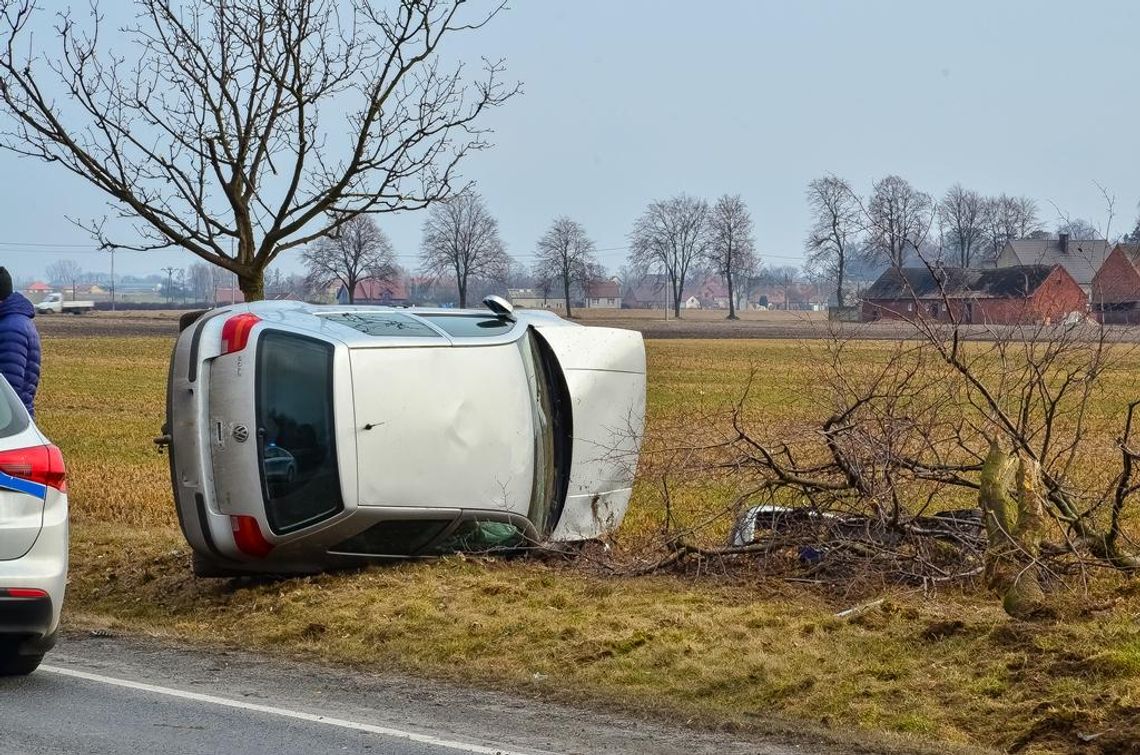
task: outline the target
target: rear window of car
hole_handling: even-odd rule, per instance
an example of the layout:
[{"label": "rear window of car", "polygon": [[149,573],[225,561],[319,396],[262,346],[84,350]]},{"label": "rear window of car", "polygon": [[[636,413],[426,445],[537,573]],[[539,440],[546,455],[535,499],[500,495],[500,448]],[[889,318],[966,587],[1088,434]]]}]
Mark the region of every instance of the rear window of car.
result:
[{"label": "rear window of car", "polygon": [[334,347],[328,343],[290,333],[268,331],[258,340],[256,406],[262,481],[268,523],[275,533],[281,534],[307,526],[332,516],[343,508],[336,452],[332,384]]},{"label": "rear window of car", "polygon": [[492,337],[502,335],[510,331],[514,327],[514,323],[503,318],[483,315],[455,315],[421,314],[419,316],[440,328],[453,337]]},{"label": "rear window of car", "polygon": [[371,336],[384,337],[419,337],[440,338],[439,334],[423,323],[413,318],[396,313],[374,313],[347,312],[323,315],[328,320]]},{"label": "rear window of car", "polygon": [[29,417],[20,400],[3,376],[0,376],[0,438],[10,437],[23,431],[28,427]]}]

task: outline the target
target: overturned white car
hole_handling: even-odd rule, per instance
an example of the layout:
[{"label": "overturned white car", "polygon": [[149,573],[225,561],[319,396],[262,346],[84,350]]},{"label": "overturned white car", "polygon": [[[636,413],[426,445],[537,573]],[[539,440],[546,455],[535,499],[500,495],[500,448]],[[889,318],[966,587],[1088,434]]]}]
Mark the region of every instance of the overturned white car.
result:
[{"label": "overturned white car", "polygon": [[579,326],[542,311],[514,311],[502,300],[488,299],[489,311],[309,305],[297,302],[261,302],[212,310],[184,324],[171,360],[164,444],[169,444],[173,491],[181,527],[193,550],[196,573],[205,576],[312,571],[386,557],[416,557],[463,549],[593,539],[618,526],[628,506],[645,417],[645,356],[641,335],[634,331]]}]

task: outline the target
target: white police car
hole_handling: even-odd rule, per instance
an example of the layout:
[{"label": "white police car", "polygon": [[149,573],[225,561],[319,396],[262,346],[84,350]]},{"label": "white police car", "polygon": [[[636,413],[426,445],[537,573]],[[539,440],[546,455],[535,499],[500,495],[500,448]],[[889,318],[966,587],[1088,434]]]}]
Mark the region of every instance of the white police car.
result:
[{"label": "white police car", "polygon": [[59,449],[50,443],[36,427],[22,403],[4,378],[0,376],[0,676],[28,674],[38,666],[45,652],[53,645],[59,624],[67,577],[68,561],[68,508],[65,467]]}]

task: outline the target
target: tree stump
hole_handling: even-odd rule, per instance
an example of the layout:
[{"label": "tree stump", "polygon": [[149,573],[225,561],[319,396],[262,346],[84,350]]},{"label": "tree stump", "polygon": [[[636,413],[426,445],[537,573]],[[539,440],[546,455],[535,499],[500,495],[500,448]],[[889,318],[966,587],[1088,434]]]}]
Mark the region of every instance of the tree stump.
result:
[{"label": "tree stump", "polygon": [[1034,460],[1006,452],[993,440],[983,465],[979,495],[979,503],[983,513],[987,536],[987,547],[985,555],[985,574],[988,586],[1002,596],[1003,609],[1013,618],[1026,619],[1038,617],[1049,612],[1041,582],[1039,558],[1047,524],[1045,515],[1039,464]]}]

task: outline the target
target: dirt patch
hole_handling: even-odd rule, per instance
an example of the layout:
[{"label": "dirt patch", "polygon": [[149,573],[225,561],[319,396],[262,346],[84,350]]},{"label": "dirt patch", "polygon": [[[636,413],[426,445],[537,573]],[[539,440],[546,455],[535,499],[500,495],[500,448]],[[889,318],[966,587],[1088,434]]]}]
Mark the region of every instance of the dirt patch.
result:
[{"label": "dirt patch", "polygon": [[151,313],[142,314],[92,313],[81,315],[37,315],[34,321],[42,336],[73,338],[100,337],[117,337],[176,336],[178,332],[177,313]]}]

